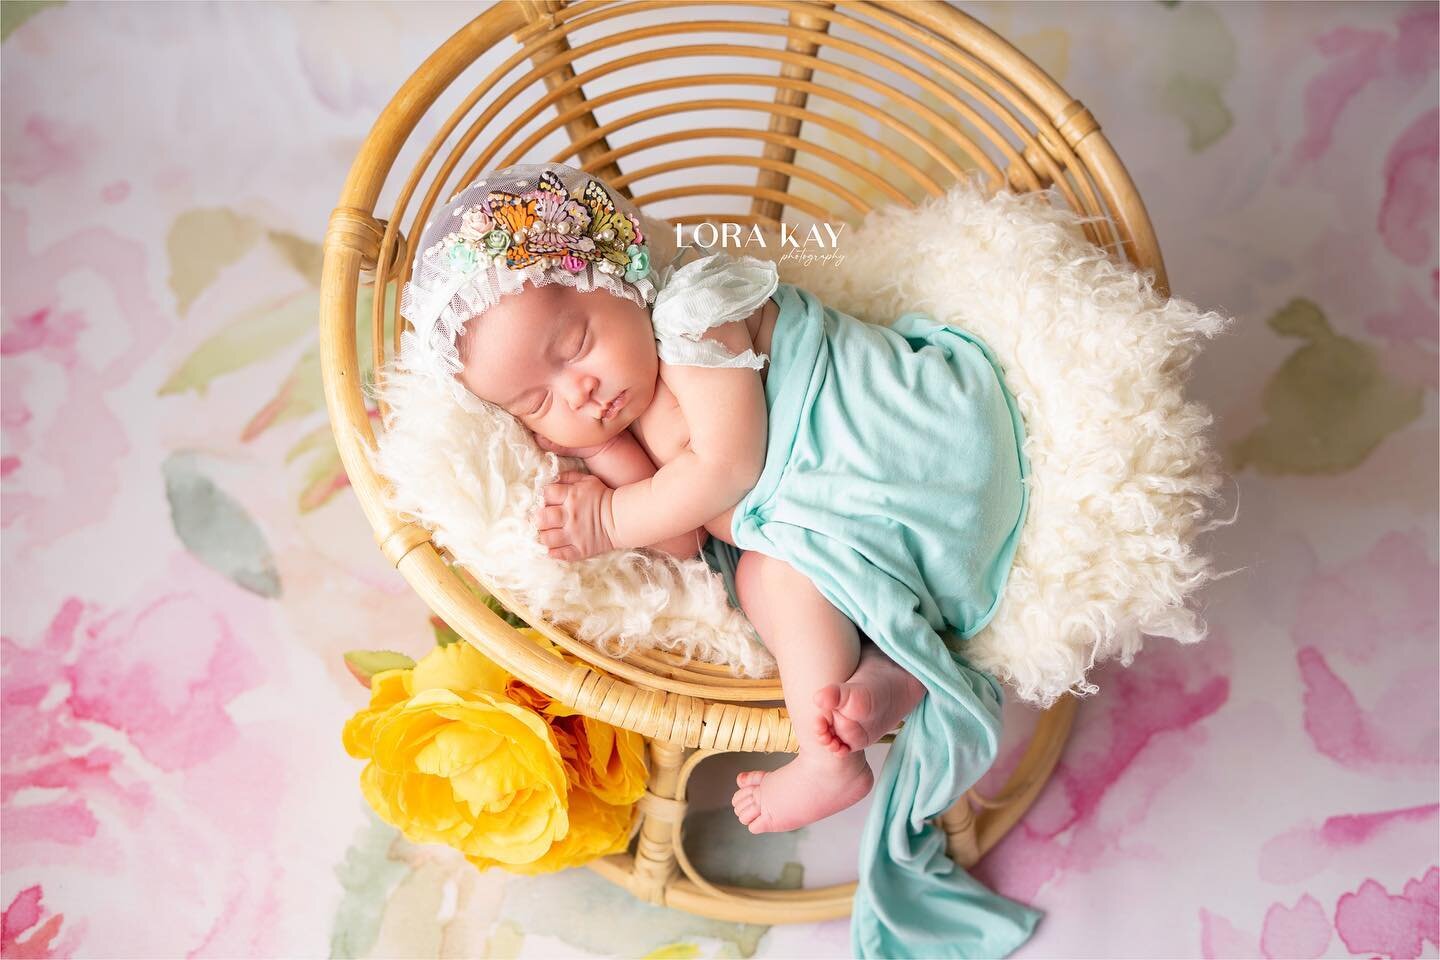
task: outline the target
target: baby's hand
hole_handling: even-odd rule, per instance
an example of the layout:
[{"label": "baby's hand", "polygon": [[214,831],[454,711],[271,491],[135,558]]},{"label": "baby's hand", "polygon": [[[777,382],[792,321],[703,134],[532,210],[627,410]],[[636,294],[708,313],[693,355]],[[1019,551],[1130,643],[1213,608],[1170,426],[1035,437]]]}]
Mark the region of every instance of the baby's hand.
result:
[{"label": "baby's hand", "polygon": [[548,484],[544,489],[544,504],[538,515],[539,541],[549,548],[549,557],[576,562],[615,549],[612,542],[613,520],[611,506],[613,491],[602,481],[593,475],[574,470],[561,472],[555,483]]}]

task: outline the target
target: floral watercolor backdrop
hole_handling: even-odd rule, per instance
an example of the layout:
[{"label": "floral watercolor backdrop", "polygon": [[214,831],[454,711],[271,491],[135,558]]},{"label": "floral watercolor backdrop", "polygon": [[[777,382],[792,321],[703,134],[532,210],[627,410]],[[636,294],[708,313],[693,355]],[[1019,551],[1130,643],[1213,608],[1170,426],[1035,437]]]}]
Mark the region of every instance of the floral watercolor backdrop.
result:
[{"label": "floral watercolor backdrop", "polygon": [[[3,15],[3,876],[3,956],[477,956],[846,957],[847,922],[772,927],[714,922],[644,905],[584,869],[531,879],[474,870],[448,849],[410,845],[366,809],[339,728],[366,699],[340,661],[343,650],[387,646],[419,655],[430,642],[426,610],[379,554],[336,461],[320,394],[315,331],[320,240],[346,168],[387,97],[435,46],[478,11],[474,4],[168,5],[4,2]],[[1148,201],[1177,293],[1240,318],[1197,364],[1193,394],[1211,405],[1237,490],[1239,522],[1216,533],[1211,546],[1232,575],[1203,594],[1211,639],[1191,649],[1156,640],[1131,670],[1105,668],[1057,774],[1028,818],[981,866],[987,882],[1048,912],[1024,957],[1436,957],[1437,934],[1437,7],[1433,4],[1209,4],[1188,2],[1121,5],[964,4],[1044,66],[1097,115]],[[750,838],[727,805],[737,761],[707,762],[712,809],[692,812],[687,846],[711,874],[788,887],[850,880],[863,806],[797,833]]]}]

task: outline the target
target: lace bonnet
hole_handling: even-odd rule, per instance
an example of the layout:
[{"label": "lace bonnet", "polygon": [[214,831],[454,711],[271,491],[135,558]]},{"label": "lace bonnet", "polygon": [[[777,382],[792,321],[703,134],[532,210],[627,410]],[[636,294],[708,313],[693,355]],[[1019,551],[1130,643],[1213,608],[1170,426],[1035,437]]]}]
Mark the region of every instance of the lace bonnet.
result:
[{"label": "lace bonnet", "polygon": [[399,363],[412,370],[428,372],[467,393],[453,377],[463,369],[457,346],[467,321],[529,284],[561,283],[583,292],[601,289],[646,308],[654,302],[661,282],[651,265],[651,245],[657,243],[663,256],[673,252],[663,233],[627,199],[593,175],[562,163],[519,164],[488,172],[460,192],[430,220],[418,246],[410,280],[403,287],[400,312],[413,328],[402,333]]}]

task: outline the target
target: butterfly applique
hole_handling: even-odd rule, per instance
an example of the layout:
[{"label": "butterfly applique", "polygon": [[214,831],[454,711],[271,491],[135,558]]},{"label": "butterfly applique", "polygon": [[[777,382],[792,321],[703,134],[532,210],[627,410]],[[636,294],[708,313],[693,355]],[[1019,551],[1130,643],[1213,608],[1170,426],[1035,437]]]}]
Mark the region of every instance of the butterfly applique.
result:
[{"label": "butterfly applique", "polygon": [[[512,242],[505,252],[506,266],[512,269],[522,268],[543,259],[549,253],[530,249],[529,231],[537,221],[537,198],[530,196],[522,196],[499,190],[488,192],[487,198],[491,215],[496,222],[496,229],[503,230],[512,237]],[[522,228],[526,231],[525,239],[518,243],[513,241],[514,234]]]},{"label": "butterfly applique", "polygon": [[537,198],[536,221],[528,230],[527,248],[534,253],[557,255],[571,254],[583,259],[585,252],[593,250],[594,241],[585,234],[591,217],[585,205],[570,196],[559,177],[551,170],[541,171],[537,188],[529,195]]},{"label": "butterfly applique", "polygon": [[[642,236],[636,223],[631,217],[617,210],[609,194],[597,180],[589,180],[581,198],[591,212],[591,220],[588,231],[589,235],[595,238],[599,248],[594,256],[585,256],[586,259],[608,259],[622,269],[631,261],[626,248],[641,241]],[[608,229],[613,231],[613,237],[601,241],[597,235]]]}]

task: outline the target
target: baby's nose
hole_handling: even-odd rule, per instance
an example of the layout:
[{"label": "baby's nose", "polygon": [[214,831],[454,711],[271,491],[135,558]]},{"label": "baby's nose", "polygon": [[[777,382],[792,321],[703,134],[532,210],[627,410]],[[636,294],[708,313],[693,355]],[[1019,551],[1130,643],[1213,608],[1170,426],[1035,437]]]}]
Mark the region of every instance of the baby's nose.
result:
[{"label": "baby's nose", "polygon": [[586,375],[575,378],[571,382],[571,405],[573,409],[579,409],[591,402],[598,385],[598,378]]}]

